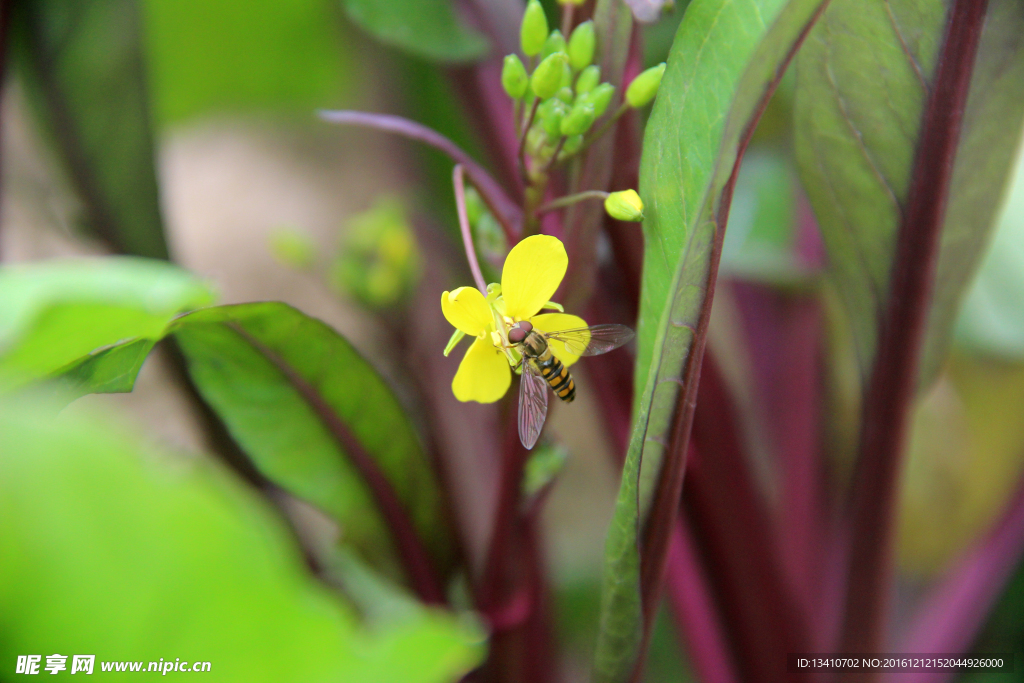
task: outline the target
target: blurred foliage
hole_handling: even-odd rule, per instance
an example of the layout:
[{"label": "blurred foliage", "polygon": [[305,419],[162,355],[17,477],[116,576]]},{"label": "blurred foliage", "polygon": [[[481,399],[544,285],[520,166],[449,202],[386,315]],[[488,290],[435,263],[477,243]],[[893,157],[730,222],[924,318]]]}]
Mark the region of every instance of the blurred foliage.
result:
[{"label": "blurred foliage", "polygon": [[17,60],[29,98],[83,206],[85,228],[117,252],[156,258],[169,257],[160,213],[138,3],[133,0],[99,0],[83,3],[52,0],[17,3],[12,11],[12,30]]},{"label": "blurred foliage", "polygon": [[387,384],[345,339],[325,324],[281,303],[255,303],[206,309],[184,316],[175,324],[175,335],[188,361],[190,373],[199,390],[261,472],[283,489],[323,510],[340,526],[344,543],[360,551],[376,569],[401,578],[391,535],[357,461],[361,454],[349,453],[335,431],[335,423],[351,433],[390,483],[440,570],[452,566],[453,540],[441,508],[440,492],[429,462],[413,426]]},{"label": "blurred foliage", "polygon": [[348,219],[339,252],[331,266],[330,281],[335,291],[350,296],[371,309],[389,308],[398,305],[410,296],[418,283],[421,271],[419,250],[404,204],[396,198],[384,196],[377,199],[371,208]]},{"label": "blurred foliage", "polygon": [[161,454],[98,419],[52,419],[53,407],[4,400],[0,409],[0,658],[8,662],[25,653],[95,654],[98,660],[156,661],[161,658],[211,661],[211,681],[261,680],[438,682],[451,680],[479,661],[481,637],[477,630],[458,624],[452,616],[412,606],[401,618],[368,629],[358,626],[353,613],[308,577],[292,540],[270,511],[232,477],[203,459]]},{"label": "blurred foliage", "polygon": [[957,353],[951,360],[948,371],[918,405],[913,425],[904,487],[902,492],[899,558],[904,570],[929,577],[940,571],[999,517],[1024,471],[1024,421],[1020,420],[1020,408],[1024,403],[1024,366],[995,362]]},{"label": "blurred foliage", "polygon": [[280,228],[270,236],[270,251],[277,260],[288,267],[301,271],[309,270],[316,264],[317,247],[305,233],[293,228]]},{"label": "blurred foliage", "polygon": [[992,242],[978,274],[965,299],[957,325],[956,334],[957,341],[967,348],[993,357],[1018,361],[1024,360],[1024,311],[1021,306],[1024,296],[1024,154],[1024,147],[1018,151],[1016,165]]},{"label": "blurred foliage", "polygon": [[998,652],[1013,652],[1016,659],[1013,673],[970,671],[958,678],[961,683],[1024,683],[1024,668],[1021,664],[1022,643],[1024,645],[1024,605],[1024,563],[1020,563],[982,631],[976,640],[972,651],[979,654]]},{"label": "blurred foliage", "polygon": [[[180,312],[212,303],[213,295],[209,286],[185,271],[165,263],[129,257],[86,259],[64,262],[54,261],[23,266],[9,266],[0,270],[0,388],[8,388],[47,376],[70,364],[76,366],[79,378],[98,383],[125,376],[124,372],[108,367],[86,371],[81,366],[98,360],[97,350],[117,342],[140,340],[146,352],[163,336],[173,317]],[[141,363],[137,344],[121,361],[135,364],[135,372],[127,376],[129,390]]]},{"label": "blurred foliage", "polygon": [[445,62],[460,62],[478,59],[486,55],[489,48],[486,38],[466,26],[457,18],[451,0],[389,0],[385,3],[378,0],[340,0],[348,15],[355,23],[384,43],[419,57]]},{"label": "blurred foliage", "polygon": [[255,110],[281,111],[307,117],[314,109],[337,106],[350,93],[356,61],[340,26],[340,12],[334,0],[251,0],[242,6],[232,0],[144,0],[146,43],[150,79],[154,93],[154,117],[160,127],[216,112],[243,113]]}]

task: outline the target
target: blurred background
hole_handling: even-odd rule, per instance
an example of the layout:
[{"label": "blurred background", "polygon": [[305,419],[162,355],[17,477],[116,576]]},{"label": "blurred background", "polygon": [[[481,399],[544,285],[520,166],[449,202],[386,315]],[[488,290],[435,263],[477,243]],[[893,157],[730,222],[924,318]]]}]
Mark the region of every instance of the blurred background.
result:
[{"label": "blurred background", "polygon": [[[120,97],[126,89],[140,96],[139,111],[151,127],[167,246],[177,263],[212,281],[221,302],[284,301],[338,329],[389,379],[402,374],[384,308],[411,297],[435,254],[420,235],[456,235],[449,162],[436,154],[384,134],[331,126],[315,117],[316,109],[353,109],[401,114],[434,127],[477,154],[485,145],[469,123],[474,113],[461,105],[447,68],[384,46],[363,34],[332,0],[250,0],[241,12],[236,0],[143,0],[105,3],[141,32],[141,71],[81,95],[86,99]],[[956,347],[937,384],[917,410],[901,506],[899,556],[902,604],[908,605],[999,517],[1024,470],[1024,168],[1018,164],[994,239],[958,321]],[[596,627],[603,544],[619,479],[613,455],[602,436],[586,373],[578,374],[579,398],[573,410],[553,410],[550,427],[569,458],[545,512],[547,555],[554,582],[569,681],[586,679]],[[739,301],[733,293],[752,282],[785,292],[817,285],[814,273],[796,273],[789,255],[801,221],[810,212],[796,178],[789,142],[791,73],[769,108],[743,166],[728,231],[710,344],[732,359],[725,369],[735,387],[753,393],[742,351],[734,354]],[[23,51],[8,62],[0,106],[0,256],[5,264],[109,251],[84,228],[85,214],[68,165],[53,151],[60,127],[43,115],[47,84]],[[83,397],[64,412],[73,416],[107,412],[174,451],[202,452],[207,448],[193,404],[180,392],[163,354],[147,360],[133,394]],[[1024,642],[1024,570],[1018,569],[977,645],[986,650],[1010,649]],[[126,30],[92,11],[95,32],[79,32],[79,53],[58,77],[68,79],[133,50],[105,32]],[[648,680],[686,680],[682,651],[666,619],[657,633]],[[361,290],[347,274],[370,238],[390,224],[394,230],[374,287]],[[850,361],[830,376],[830,399],[855,411],[853,350],[837,316],[829,339]],[[480,515],[466,522],[478,544],[488,529],[486,486],[497,475],[481,460],[463,462]],[[644,61],[649,65],[663,61],[686,3],[681,1],[664,20],[644,29]],[[832,425],[835,478],[847,476],[852,450],[851,420]],[[315,535],[325,521],[292,500],[293,523]],[[132,133],[131,121],[96,134],[116,149]],[[146,178],[118,180],[125,195],[144,199]],[[438,373],[450,379],[459,361],[437,351]],[[439,273],[444,289],[468,282],[461,271]],[[825,285],[824,300],[840,305]]]}]

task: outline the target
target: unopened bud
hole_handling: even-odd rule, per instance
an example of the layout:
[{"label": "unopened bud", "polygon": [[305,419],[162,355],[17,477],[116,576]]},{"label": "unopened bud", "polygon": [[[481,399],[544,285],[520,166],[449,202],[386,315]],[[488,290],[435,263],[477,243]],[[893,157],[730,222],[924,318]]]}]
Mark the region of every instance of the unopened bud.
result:
[{"label": "unopened bud", "polygon": [[572,33],[568,45],[568,53],[571,67],[576,71],[580,71],[592,63],[595,51],[596,39],[593,21],[588,20],[577,26]]},{"label": "unopened bud", "polygon": [[530,0],[526,7],[521,26],[520,38],[522,51],[526,56],[531,57],[540,53],[548,37],[548,25],[546,16],[539,0]]},{"label": "unopened bud", "polygon": [[566,52],[567,43],[561,31],[556,29],[552,31],[545,41],[541,54],[542,59],[557,52]]},{"label": "unopened bud", "polygon": [[505,57],[503,67],[501,79],[503,87],[507,94],[514,99],[521,99],[526,95],[529,85],[529,77],[524,66],[518,56],[513,53]]},{"label": "unopened bud", "polygon": [[569,105],[573,104],[574,97],[573,90],[567,87],[561,87],[555,95],[556,98],[560,100]]},{"label": "unopened bud", "polygon": [[538,117],[540,118],[541,126],[550,139],[557,138],[561,133],[561,124],[562,120],[569,112],[568,106],[563,102],[555,97],[542,103],[538,110]]},{"label": "unopened bud", "polygon": [[579,151],[582,147],[584,138],[583,135],[572,135],[574,136],[567,137],[563,146],[563,154],[566,156],[570,156]]},{"label": "unopened bud", "polygon": [[538,65],[531,77],[531,87],[535,95],[542,100],[552,97],[561,86],[563,65],[567,63],[568,57],[563,51],[548,56]]},{"label": "unopened bud", "polygon": [[561,135],[572,136],[579,135],[589,130],[595,119],[595,111],[593,105],[588,103],[583,102],[575,105],[566,117],[562,119],[560,126]]},{"label": "unopened bud", "polygon": [[600,82],[601,71],[599,66],[595,65],[590,65],[582,70],[577,79],[575,89],[577,94],[587,94],[597,87]]},{"label": "unopened bud", "polygon": [[643,202],[637,193],[634,190],[630,189],[611,193],[606,199],[604,204],[607,212],[612,218],[623,221],[639,222],[643,220]]},{"label": "unopened bud", "polygon": [[659,88],[666,66],[664,62],[642,72],[629,85],[626,92],[626,100],[630,107],[637,108],[644,106],[653,100]]},{"label": "unopened bud", "polygon": [[603,115],[608,108],[614,95],[615,89],[610,83],[601,83],[586,95],[586,100],[594,106],[595,114],[598,118]]}]

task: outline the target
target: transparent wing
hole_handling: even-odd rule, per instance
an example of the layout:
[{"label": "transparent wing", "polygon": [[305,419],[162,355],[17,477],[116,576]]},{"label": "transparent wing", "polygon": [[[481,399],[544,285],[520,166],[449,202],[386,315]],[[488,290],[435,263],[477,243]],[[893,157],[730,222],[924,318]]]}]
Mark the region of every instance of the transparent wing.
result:
[{"label": "transparent wing", "polygon": [[593,356],[606,353],[627,343],[635,336],[633,330],[623,325],[615,324],[605,324],[582,328],[565,330],[544,335],[549,344],[553,341],[563,344],[568,352],[578,356]]},{"label": "transparent wing", "polygon": [[548,403],[547,385],[531,361],[524,359],[520,383],[518,423],[520,439],[526,449],[532,449],[539,437],[545,421]]}]

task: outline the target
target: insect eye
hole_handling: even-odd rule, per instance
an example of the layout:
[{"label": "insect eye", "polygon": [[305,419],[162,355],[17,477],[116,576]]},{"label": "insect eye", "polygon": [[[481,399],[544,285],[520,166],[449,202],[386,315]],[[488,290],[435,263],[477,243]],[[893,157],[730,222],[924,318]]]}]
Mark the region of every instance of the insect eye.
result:
[{"label": "insect eye", "polygon": [[526,330],[519,327],[513,327],[508,334],[508,338],[511,343],[521,343],[525,338],[526,334]]}]

